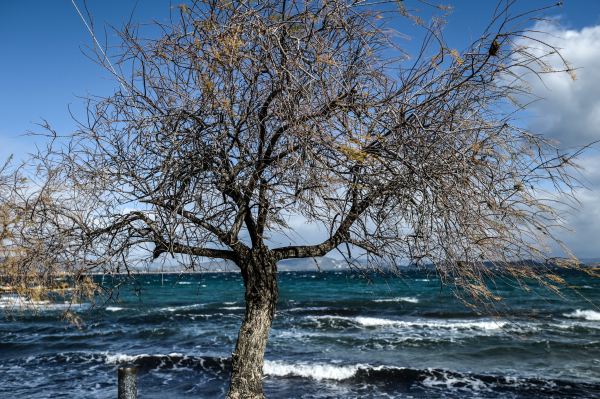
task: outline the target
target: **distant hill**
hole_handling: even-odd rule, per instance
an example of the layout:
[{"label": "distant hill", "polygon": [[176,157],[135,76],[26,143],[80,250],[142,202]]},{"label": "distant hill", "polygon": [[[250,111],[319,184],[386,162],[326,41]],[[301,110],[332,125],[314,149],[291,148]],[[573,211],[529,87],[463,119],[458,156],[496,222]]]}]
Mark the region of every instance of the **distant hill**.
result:
[{"label": "distant hill", "polygon": [[[319,257],[315,258],[318,263],[318,268],[313,258],[293,259],[289,259],[278,262],[278,271],[318,271],[320,269],[324,271],[343,270],[347,270],[347,263],[344,261],[326,257]],[[232,262],[216,261],[210,262],[203,262],[202,266],[204,270],[218,272],[222,271],[239,272],[238,267]],[[165,264],[155,263],[149,266],[149,270],[155,272],[174,272],[181,271],[181,265],[177,263],[171,264]]]},{"label": "distant hill", "polygon": [[[318,271],[319,267],[323,271],[343,271],[347,270],[348,266],[344,260],[340,260],[327,257],[318,257],[316,258],[288,259],[278,262],[278,271]],[[210,262],[202,262],[203,271],[216,272],[221,272],[225,271],[232,272],[239,272],[238,267],[232,262],[216,261]],[[175,263],[171,265],[155,263],[149,267],[149,271],[156,272],[164,271],[165,272],[177,272],[181,271],[181,265]],[[600,263],[600,258],[580,258],[581,265],[595,265]],[[422,269],[427,270],[433,270],[433,264],[428,264]],[[493,264],[485,262],[489,267],[494,268]],[[358,263],[363,263],[359,259]],[[319,266],[315,263],[315,259]]]}]

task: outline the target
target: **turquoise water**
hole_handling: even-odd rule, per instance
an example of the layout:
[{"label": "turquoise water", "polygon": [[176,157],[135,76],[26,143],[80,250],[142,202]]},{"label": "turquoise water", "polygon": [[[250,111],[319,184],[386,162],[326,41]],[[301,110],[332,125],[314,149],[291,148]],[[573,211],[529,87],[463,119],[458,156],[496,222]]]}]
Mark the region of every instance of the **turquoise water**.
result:
[{"label": "turquoise water", "polygon": [[[525,292],[503,283],[498,289],[511,307],[538,309],[539,318],[515,323],[478,316],[444,293],[441,304],[439,280],[409,271],[403,279],[376,279],[377,285],[368,283],[366,279],[344,272],[283,272],[279,274],[280,301],[265,356],[265,392],[269,398],[462,398],[535,398],[600,397],[600,312],[575,292],[563,290],[567,301],[545,291]],[[116,398],[117,367],[131,362],[139,368],[139,398],[223,398],[227,388],[231,355],[244,311],[243,282],[239,273],[213,273],[200,275],[143,275],[141,301],[130,292],[122,291],[119,303],[108,304],[102,309],[87,314],[85,305],[76,310],[87,320],[83,330],[62,322],[50,311],[44,311],[38,316],[27,315],[0,323],[0,397],[29,398]],[[592,302],[600,303],[600,281],[571,271],[563,276]]]}]

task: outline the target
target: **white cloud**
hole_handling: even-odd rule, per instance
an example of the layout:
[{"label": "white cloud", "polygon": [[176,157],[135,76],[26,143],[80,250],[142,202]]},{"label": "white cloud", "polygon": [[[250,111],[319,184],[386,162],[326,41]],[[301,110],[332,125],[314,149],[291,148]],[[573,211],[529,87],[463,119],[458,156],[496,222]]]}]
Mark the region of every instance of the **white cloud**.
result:
[{"label": "white cloud", "polygon": [[307,219],[300,215],[291,215],[287,221],[288,225],[290,226],[290,230],[288,231],[289,237],[280,233],[274,233],[270,234],[269,246],[272,248],[276,248],[280,246],[294,245],[313,245],[321,243],[329,237],[328,231],[323,230],[323,227],[317,224],[311,224],[307,222]]},{"label": "white cloud", "polygon": [[[600,139],[600,25],[575,30],[548,23],[539,23],[532,29],[541,32],[547,32],[551,35],[536,34],[536,38],[560,49],[560,53],[575,69],[577,78],[574,82],[567,73],[544,74],[541,81],[530,74],[526,77],[532,85],[532,93],[546,99],[527,106],[527,112],[537,117],[527,119],[528,126],[533,132],[558,141],[561,148],[586,145]],[[600,195],[600,154],[594,150],[588,150],[578,163],[585,168],[580,180],[593,191],[578,190],[576,196],[582,205],[581,209],[574,211],[562,205],[557,208],[569,211],[568,224],[576,233],[557,232],[556,236],[579,258],[600,258]],[[559,57],[554,57],[550,65],[557,69],[564,68]],[[557,256],[563,255],[556,245],[551,245]],[[600,149],[600,143],[593,146]],[[531,46],[539,48],[539,43]],[[528,44],[522,41],[518,44]]]},{"label": "white cloud", "polygon": [[[600,26],[588,27],[581,30],[572,30],[546,23],[536,25],[534,29],[548,32],[553,36],[539,36],[539,38],[552,45],[561,48],[560,52],[565,59],[571,63],[576,70],[577,80],[573,82],[567,73],[543,74],[543,83],[537,79],[529,77],[535,94],[548,99],[540,101],[528,106],[528,110],[539,117],[528,121],[533,131],[558,141],[565,147],[576,145],[584,145],[600,139]],[[551,65],[557,68],[561,67],[559,57],[555,57]]]},{"label": "white cloud", "polygon": [[[579,160],[579,164],[586,169],[580,181],[591,190],[577,190],[577,197],[581,204],[581,208],[576,211],[568,210],[570,213],[568,220],[569,226],[576,232],[572,233],[562,232],[556,235],[572,252],[577,258],[600,258],[600,197],[598,194],[600,191],[600,154],[594,152],[583,157]],[[567,210],[565,206],[560,208]],[[555,254],[560,255],[560,251]]]}]

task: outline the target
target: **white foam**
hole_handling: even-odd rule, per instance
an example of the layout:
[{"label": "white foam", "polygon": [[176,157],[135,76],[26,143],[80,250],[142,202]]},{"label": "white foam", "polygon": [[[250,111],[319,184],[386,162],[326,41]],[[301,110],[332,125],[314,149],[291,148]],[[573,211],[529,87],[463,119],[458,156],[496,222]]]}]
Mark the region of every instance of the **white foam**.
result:
[{"label": "white foam", "polygon": [[414,321],[394,320],[370,317],[353,317],[331,316],[309,316],[308,319],[321,320],[325,319],[346,321],[367,327],[389,326],[400,327],[414,327],[440,329],[464,329],[487,330],[497,330],[508,327],[506,322],[499,323],[492,321],[453,321],[455,322],[432,320],[418,320]]},{"label": "white foam", "polygon": [[235,310],[246,309],[243,307],[224,307],[221,309],[228,310]]},{"label": "white foam", "polygon": [[578,309],[574,312],[569,314],[563,314],[563,316],[571,318],[576,318],[583,319],[591,321],[600,321],[600,312],[598,312],[590,310],[582,310]]},{"label": "white foam", "polygon": [[309,363],[305,362],[293,363],[294,364],[281,361],[273,361],[265,360],[263,368],[264,375],[277,376],[296,376],[318,380],[335,380],[339,381],[351,378],[360,370],[370,370],[395,369],[400,370],[405,368],[399,367],[380,366],[374,367],[366,364],[340,365],[324,363]]},{"label": "white foam", "polygon": [[68,301],[63,302],[63,303],[47,301],[38,301],[27,299],[21,296],[11,295],[2,295],[0,298],[0,310],[1,308],[16,310],[30,310],[37,311],[68,308],[73,310],[84,305],[81,303],[72,303]]},{"label": "white foam", "polygon": [[161,308],[158,310],[163,311],[173,312],[179,310],[185,310],[190,309],[199,308],[204,306],[204,304],[196,304],[192,305],[188,305],[171,307]]},{"label": "white foam", "polygon": [[395,298],[390,298],[374,300],[374,302],[406,302],[417,303],[420,301],[416,298],[412,297],[397,297]]},{"label": "white foam", "polygon": [[26,299],[20,296],[0,296],[0,308],[12,308],[17,307],[31,308],[48,307],[51,302],[45,301],[35,301]]},{"label": "white foam", "polygon": [[111,355],[107,352],[105,353],[106,359],[106,363],[111,364],[130,363],[135,361],[138,359],[146,357],[172,357],[174,356],[179,357],[183,357],[184,355],[180,353],[171,353],[167,355],[162,354],[150,355],[148,354],[130,355],[118,353]]},{"label": "white foam", "polygon": [[110,306],[105,309],[108,311],[114,311],[112,312],[122,310],[124,309],[121,307],[116,307]]},{"label": "white foam", "polygon": [[490,390],[482,380],[466,377],[456,377],[450,376],[445,372],[442,373],[442,378],[438,379],[434,377],[427,377],[422,383],[426,386],[430,387],[441,386],[445,386],[445,388],[450,389],[455,388],[455,384],[460,384],[460,389],[463,390],[467,389],[472,390],[478,391],[484,389],[488,391]]},{"label": "white foam", "polygon": [[327,379],[336,380],[343,380],[348,379],[354,376],[361,365],[347,365],[343,366],[321,363],[299,363],[291,364],[280,361],[273,361],[265,360],[263,371],[266,375],[279,376],[297,376],[319,380]]},{"label": "white foam", "polygon": [[117,353],[118,354],[111,355],[107,353],[106,356],[106,362],[107,364],[111,364],[128,363],[133,362],[138,359],[141,358],[145,357],[149,357],[151,355],[146,354],[134,355],[129,355]]},{"label": "white foam", "polygon": [[380,326],[401,325],[406,322],[378,318],[368,317],[357,317],[353,320],[357,323],[361,325],[370,327],[375,326]]}]

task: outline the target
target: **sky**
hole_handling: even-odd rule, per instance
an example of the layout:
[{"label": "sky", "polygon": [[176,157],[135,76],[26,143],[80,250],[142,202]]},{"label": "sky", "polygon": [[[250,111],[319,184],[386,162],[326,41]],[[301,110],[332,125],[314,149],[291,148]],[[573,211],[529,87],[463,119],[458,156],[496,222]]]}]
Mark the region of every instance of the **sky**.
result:
[{"label": "sky", "polygon": [[[71,133],[76,125],[72,118],[85,118],[82,96],[107,95],[116,90],[117,84],[104,70],[83,54],[81,49],[92,44],[92,38],[71,0],[0,0],[0,158],[2,162],[12,154],[17,161],[45,146],[46,139],[38,136],[24,136],[29,131],[42,134],[44,130],[35,124],[46,120],[59,135]],[[559,23],[555,25],[544,24],[536,26],[553,34],[546,40],[562,49],[562,55],[576,67],[577,80],[573,82],[565,73],[546,76],[545,85],[538,82],[533,83],[534,93],[547,99],[529,107],[527,111],[538,116],[527,121],[531,130],[561,142],[563,146],[583,145],[600,139],[600,0],[563,0],[563,6],[548,10],[546,16]],[[579,161],[586,170],[584,183],[593,190],[577,192],[583,208],[570,218],[570,224],[578,233],[558,235],[578,258],[600,258],[600,153],[588,150]],[[104,38],[104,24],[118,26],[131,18],[139,21],[162,20],[168,17],[171,4],[185,3],[185,1],[140,0],[136,7],[136,0],[87,0],[87,7],[93,19],[96,34]],[[497,4],[495,0],[446,0],[454,8],[444,32],[451,48],[465,48],[471,39],[485,28]],[[512,13],[554,4],[553,1],[518,0]],[[301,235],[319,240],[324,234],[299,220],[297,226]],[[413,35],[415,29],[404,22],[393,26],[401,33]],[[404,44],[409,53],[414,53],[420,43],[418,36]],[[415,0],[404,0],[406,7],[423,7]],[[83,0],[75,0],[77,5],[86,17]],[[425,19],[432,14],[428,11],[422,15]],[[114,38],[109,36],[108,41],[114,43]]]}]

